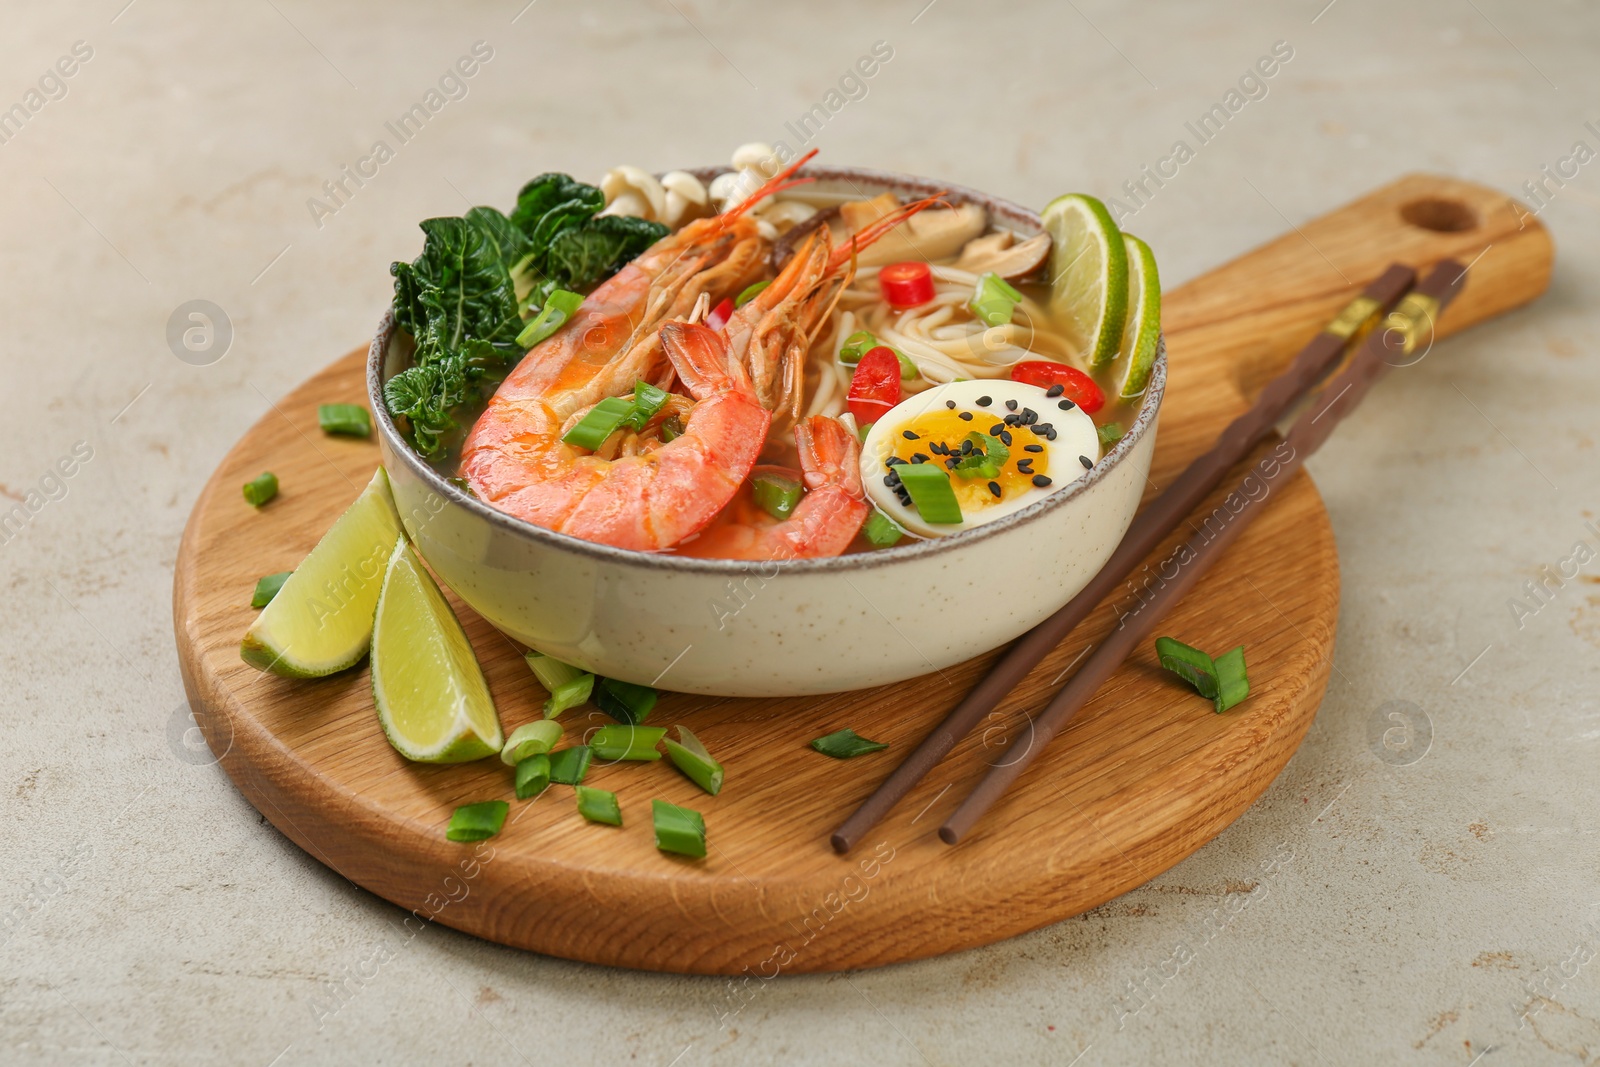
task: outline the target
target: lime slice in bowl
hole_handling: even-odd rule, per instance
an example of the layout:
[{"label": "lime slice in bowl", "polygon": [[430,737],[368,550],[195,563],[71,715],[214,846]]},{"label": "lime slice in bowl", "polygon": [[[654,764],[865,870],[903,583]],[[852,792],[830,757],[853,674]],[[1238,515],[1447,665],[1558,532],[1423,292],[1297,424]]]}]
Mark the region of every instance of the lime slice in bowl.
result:
[{"label": "lime slice in bowl", "polygon": [[1066,194],[1050,202],[1042,213],[1042,223],[1052,239],[1051,262],[1051,309],[1060,327],[1091,367],[1101,367],[1115,359],[1120,349],[1128,299],[1128,255],[1118,227],[1102,202],[1084,194]]},{"label": "lime slice in bowl", "polygon": [[409,760],[430,763],[466,762],[500,753],[504,738],[489,689],[464,630],[434,581],[404,539],[398,539],[389,558],[373,622],[371,671],[372,687],[379,720],[392,746]]},{"label": "lime slice in bowl", "polygon": [[1120,394],[1123,399],[1135,399],[1145,391],[1154,364],[1160,331],[1161,301],[1160,284],[1155,258],[1149,246],[1135,236],[1123,234],[1128,260],[1128,294],[1127,311],[1121,346],[1124,363]]},{"label": "lime slice in bowl", "polygon": [[297,567],[250,627],[241,644],[241,658],[259,669],[294,678],[322,677],[353,666],[367,653],[371,640],[374,608],[378,600],[384,564],[402,530],[384,470],[380,467],[363,491]]}]

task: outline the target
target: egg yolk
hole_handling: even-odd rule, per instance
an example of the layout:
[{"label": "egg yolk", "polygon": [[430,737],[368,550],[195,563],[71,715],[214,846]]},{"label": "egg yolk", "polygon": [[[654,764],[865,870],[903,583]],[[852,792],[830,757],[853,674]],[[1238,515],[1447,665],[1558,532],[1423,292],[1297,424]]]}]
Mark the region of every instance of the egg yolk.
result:
[{"label": "egg yolk", "polygon": [[[909,463],[914,455],[925,456],[924,462],[940,464],[949,474],[952,487],[963,512],[969,514],[1034,488],[1034,477],[1048,474],[1048,451],[1044,449],[1045,439],[1036,436],[1025,426],[1001,426],[1013,439],[1007,459],[992,479],[974,472],[969,478],[964,472],[951,469],[947,461],[959,455],[963,442],[975,431],[998,439],[1000,435],[989,433],[1008,413],[981,409],[969,412],[974,417],[962,420],[960,411],[940,408],[922,414],[898,428],[892,438],[893,455]],[[948,456],[931,450],[933,444],[949,448]],[[1024,451],[1025,445],[1039,445],[1039,452]],[[999,486],[1000,494],[996,495],[990,487],[991,482]],[[914,440],[906,436],[907,432],[917,435]]]}]

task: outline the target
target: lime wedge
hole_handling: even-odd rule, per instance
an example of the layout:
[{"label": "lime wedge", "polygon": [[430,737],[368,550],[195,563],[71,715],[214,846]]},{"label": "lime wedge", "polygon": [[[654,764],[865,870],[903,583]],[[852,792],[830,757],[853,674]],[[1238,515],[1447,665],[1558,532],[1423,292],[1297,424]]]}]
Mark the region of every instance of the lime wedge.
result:
[{"label": "lime wedge", "polygon": [[1115,358],[1120,348],[1127,304],[1128,256],[1118,228],[1102,201],[1084,194],[1066,194],[1048,203],[1042,214],[1043,225],[1052,238],[1051,265],[1052,290],[1050,307],[1064,333],[1091,367],[1101,367]]},{"label": "lime wedge", "polygon": [[321,677],[353,666],[366,654],[371,640],[374,608],[378,599],[384,565],[402,530],[384,470],[380,467],[352,505],[338,518],[258,616],[241,643],[241,658],[259,669],[294,678]]},{"label": "lime wedge", "polygon": [[373,622],[371,676],[378,718],[392,746],[409,760],[433,763],[464,762],[498,754],[505,742],[489,689],[464,631],[445,598],[404,539],[398,540],[387,564]]},{"label": "lime wedge", "polygon": [[1155,258],[1150,248],[1141,239],[1123,233],[1129,266],[1127,315],[1121,345],[1122,358],[1125,362],[1120,394],[1123,399],[1136,398],[1144,392],[1154,363],[1160,329],[1160,285]]}]

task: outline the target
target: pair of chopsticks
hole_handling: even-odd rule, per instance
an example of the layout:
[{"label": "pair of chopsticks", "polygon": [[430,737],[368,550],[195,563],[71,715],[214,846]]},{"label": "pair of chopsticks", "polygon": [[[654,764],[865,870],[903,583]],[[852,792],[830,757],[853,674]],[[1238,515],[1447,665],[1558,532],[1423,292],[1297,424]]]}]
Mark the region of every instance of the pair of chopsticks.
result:
[{"label": "pair of chopsticks", "polygon": [[955,845],[1027,767],[1261,509],[1272,488],[1286,483],[1388,366],[1387,355],[1398,350],[1410,354],[1420,337],[1431,338],[1435,319],[1463,285],[1467,268],[1445,259],[1413,290],[1415,272],[1394,264],[1343,309],[1260,394],[1251,408],[1228,425],[1211,450],[1194,461],[1134,522],[1107,564],[1067,605],[1023,636],[949,715],[830,837],[836,852],[846,852],[953,749],[1049,652],[1143,561],[1302,398],[1312,393],[1360,332],[1393,308],[1386,329],[1370,332],[1356,354],[1299,415],[1286,435],[1288,459],[1263,460],[1247,475],[1268,487],[1229,495],[1228,520],[1214,536],[1208,529],[1178,547],[1160,571],[1177,574],[1126,617],[1039,715],[1028,738],[1016,741],[938,831],[944,842]]}]

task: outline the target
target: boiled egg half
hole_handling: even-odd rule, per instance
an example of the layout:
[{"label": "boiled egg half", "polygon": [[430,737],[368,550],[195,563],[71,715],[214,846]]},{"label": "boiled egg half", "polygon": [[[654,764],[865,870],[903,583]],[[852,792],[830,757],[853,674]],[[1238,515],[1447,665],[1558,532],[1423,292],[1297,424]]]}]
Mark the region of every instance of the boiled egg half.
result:
[{"label": "boiled egg half", "polygon": [[[926,538],[946,536],[1013,514],[1085,476],[1101,454],[1094,421],[1067,398],[1049,396],[1044,388],[1004,379],[979,379],[942,384],[903,400],[872,425],[863,442],[861,460],[863,483],[873,504],[906,530]],[[906,473],[911,466],[925,466],[929,470]]]}]

